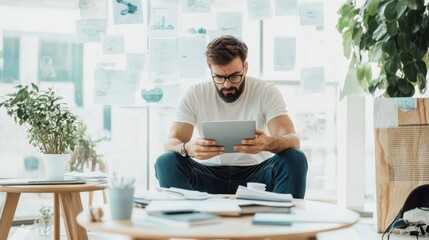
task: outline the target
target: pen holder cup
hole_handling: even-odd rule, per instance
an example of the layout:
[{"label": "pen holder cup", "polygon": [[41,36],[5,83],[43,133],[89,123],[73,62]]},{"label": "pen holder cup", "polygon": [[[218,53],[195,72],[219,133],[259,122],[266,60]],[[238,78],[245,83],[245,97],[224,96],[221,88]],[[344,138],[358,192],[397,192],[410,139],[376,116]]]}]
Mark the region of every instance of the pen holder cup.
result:
[{"label": "pen holder cup", "polygon": [[112,220],[124,220],[131,219],[132,212],[133,206],[133,202],[134,188],[109,188],[108,191],[108,198],[110,207],[110,211]]}]

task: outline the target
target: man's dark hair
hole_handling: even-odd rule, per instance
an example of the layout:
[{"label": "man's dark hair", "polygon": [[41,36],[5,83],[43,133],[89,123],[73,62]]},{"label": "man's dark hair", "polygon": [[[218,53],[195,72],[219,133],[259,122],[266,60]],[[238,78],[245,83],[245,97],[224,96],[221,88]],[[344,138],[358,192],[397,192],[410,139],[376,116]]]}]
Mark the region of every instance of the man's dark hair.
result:
[{"label": "man's dark hair", "polygon": [[238,55],[241,59],[244,64],[246,62],[248,49],[246,44],[240,40],[230,35],[223,35],[212,40],[208,45],[205,53],[207,60],[208,65],[211,69],[211,65],[222,65],[220,66],[226,65],[236,58]]}]

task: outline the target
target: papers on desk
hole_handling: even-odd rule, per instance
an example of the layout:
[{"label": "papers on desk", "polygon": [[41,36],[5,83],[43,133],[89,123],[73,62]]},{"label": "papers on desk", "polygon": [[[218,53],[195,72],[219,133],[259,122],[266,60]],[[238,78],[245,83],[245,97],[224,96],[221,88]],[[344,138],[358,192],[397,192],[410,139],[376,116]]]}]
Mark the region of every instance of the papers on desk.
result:
[{"label": "papers on desk", "polygon": [[284,222],[301,223],[350,223],[350,216],[344,214],[340,212],[336,212],[328,209],[316,209],[313,211],[303,210],[305,209],[294,208],[290,214],[274,213],[256,213],[253,219],[257,219],[259,221]]},{"label": "papers on desk", "polygon": [[107,184],[108,182],[108,177],[107,173],[99,172],[101,171],[87,172],[81,172],[71,171],[73,172],[66,173],[65,176],[68,177],[77,179],[82,180],[89,184]]},{"label": "papers on desk", "polygon": [[144,205],[148,204],[154,200],[204,200],[214,198],[220,198],[223,196],[211,194],[204,192],[183,189],[171,187],[169,188],[160,188],[156,191],[143,191],[135,194],[134,198],[134,202]]},{"label": "papers on desk", "polygon": [[235,203],[231,201],[218,201],[215,199],[210,200],[153,200],[147,205],[145,209],[148,213],[155,212],[164,212],[187,211],[196,211],[201,212],[212,213],[220,215],[234,216],[239,215],[241,210],[239,206]]},{"label": "papers on desk", "polygon": [[[146,205],[146,210],[148,213],[153,212],[192,211],[214,213],[219,215],[236,216],[250,214],[257,212],[288,212],[288,208],[293,207],[292,196],[289,194],[281,194],[262,191],[250,190],[245,187],[240,186],[236,196],[247,199],[232,199],[219,195],[209,194],[205,192],[194,191],[177,188],[159,188],[158,191],[145,191],[137,193],[134,198],[134,202]],[[257,208],[253,206],[265,206],[266,208],[261,207]]]},{"label": "papers on desk", "polygon": [[252,222],[253,224],[264,225],[284,225],[288,226],[292,224],[292,222],[288,220],[288,219],[284,217],[287,214],[269,213],[256,213],[254,217]]},{"label": "papers on desk", "polygon": [[160,188],[157,190],[163,192],[167,193],[180,197],[187,200],[203,200],[212,198],[216,198],[221,197],[218,195],[210,194],[206,192],[203,192],[191,190],[182,189],[180,188],[171,187],[169,188]]},{"label": "papers on desk", "polygon": [[220,218],[217,215],[209,213],[195,212],[191,211],[187,212],[182,212],[148,212],[143,219],[147,221],[160,224],[163,226],[168,225],[166,226],[179,227],[188,227],[200,225],[204,225],[218,223],[220,222]]},{"label": "papers on desk", "polygon": [[270,201],[287,202],[291,202],[293,198],[291,194],[285,194],[270,192],[251,189],[248,188],[243,186],[239,186],[236,193],[236,197],[239,199],[248,199],[255,200]]}]

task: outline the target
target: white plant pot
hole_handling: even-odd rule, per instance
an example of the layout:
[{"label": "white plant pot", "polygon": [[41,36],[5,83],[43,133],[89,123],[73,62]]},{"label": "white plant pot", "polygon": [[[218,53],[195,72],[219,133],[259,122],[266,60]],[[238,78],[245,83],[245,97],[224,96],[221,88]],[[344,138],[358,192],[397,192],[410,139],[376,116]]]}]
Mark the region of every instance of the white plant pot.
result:
[{"label": "white plant pot", "polygon": [[46,174],[46,179],[51,180],[63,180],[68,162],[70,158],[70,154],[45,154],[43,158],[45,166]]}]

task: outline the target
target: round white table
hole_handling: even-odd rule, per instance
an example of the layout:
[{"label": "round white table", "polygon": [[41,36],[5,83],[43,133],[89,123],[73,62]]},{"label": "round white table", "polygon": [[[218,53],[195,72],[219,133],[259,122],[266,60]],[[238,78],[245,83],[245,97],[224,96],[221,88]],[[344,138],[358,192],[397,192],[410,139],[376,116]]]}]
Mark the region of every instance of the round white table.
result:
[{"label": "round white table", "polygon": [[220,223],[208,225],[194,226],[186,228],[159,226],[154,225],[150,226],[144,221],[144,209],[136,208],[133,209],[133,215],[131,220],[114,221],[110,219],[109,213],[107,213],[102,222],[90,222],[84,212],[77,216],[77,221],[80,225],[88,230],[130,236],[133,240],[154,239],[185,238],[200,239],[303,239],[312,240],[317,239],[317,234],[323,232],[336,230],[349,227],[354,224],[359,220],[359,216],[356,212],[330,204],[304,200],[294,200],[295,205],[292,209],[292,214],[299,216],[314,216],[314,219],[309,222],[293,222],[291,226],[265,225],[252,225],[253,216],[235,217],[222,217]]}]

